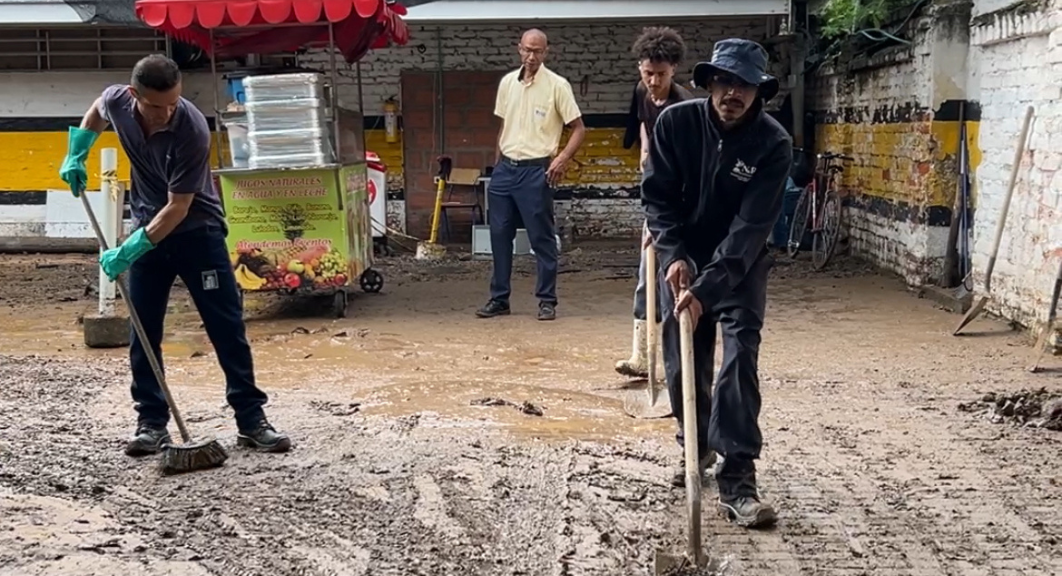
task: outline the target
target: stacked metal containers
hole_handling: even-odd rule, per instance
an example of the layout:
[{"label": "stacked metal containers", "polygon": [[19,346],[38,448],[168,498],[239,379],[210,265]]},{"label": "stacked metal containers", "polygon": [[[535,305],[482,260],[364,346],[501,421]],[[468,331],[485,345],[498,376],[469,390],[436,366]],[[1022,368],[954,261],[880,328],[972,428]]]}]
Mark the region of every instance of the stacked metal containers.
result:
[{"label": "stacked metal containers", "polygon": [[330,128],[329,108],[324,96],[323,76],[316,73],[291,73],[289,74],[254,76],[244,79],[248,128],[249,168],[254,169],[317,166],[332,164],[335,157]]}]

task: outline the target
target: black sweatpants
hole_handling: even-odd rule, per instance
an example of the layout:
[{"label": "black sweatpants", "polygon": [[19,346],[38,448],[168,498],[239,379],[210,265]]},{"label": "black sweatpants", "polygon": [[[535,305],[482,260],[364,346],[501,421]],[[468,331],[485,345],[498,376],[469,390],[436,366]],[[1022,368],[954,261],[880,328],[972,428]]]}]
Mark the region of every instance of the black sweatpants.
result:
[{"label": "black sweatpants", "polygon": [[[698,446],[701,458],[711,450],[725,457],[727,467],[752,468],[752,460],[759,458],[762,442],[758,420],[761,404],[758,375],[758,354],[766,304],[767,275],[772,261],[766,253],[753,266],[740,285],[722,302],[704,304],[704,314],[699,320],[693,336],[697,392]],[[679,324],[674,312],[675,299],[665,279],[666,272],[662,271],[659,277],[664,312],[662,339],[665,372],[673,411],[678,423],[677,438],[679,445],[683,445],[683,404]],[[722,332],[723,359],[713,395],[714,349],[717,325]],[[694,278],[696,274],[696,267],[690,262]]]},{"label": "black sweatpants", "polygon": [[[268,396],[256,386],[251,351],[246,335],[237,283],[226,245],[224,233],[219,227],[193,230],[169,236],[132,265],[128,273],[130,297],[142,323],[150,345],[162,366],[161,345],[170,293],[175,279],[179,276],[187,288],[198,311],[226,379],[226,398],[234,412],[240,431],[252,431],[264,414],[263,408]],[[140,424],[161,427],[167,424],[170,416],[167,403],[145,353],[143,344],[133,330],[130,349],[130,357],[133,380],[131,391]]]}]

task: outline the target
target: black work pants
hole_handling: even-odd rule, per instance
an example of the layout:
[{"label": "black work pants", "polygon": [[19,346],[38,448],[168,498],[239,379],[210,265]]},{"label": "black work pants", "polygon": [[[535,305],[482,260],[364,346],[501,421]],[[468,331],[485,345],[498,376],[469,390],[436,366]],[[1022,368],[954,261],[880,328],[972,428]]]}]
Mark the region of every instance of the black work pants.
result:
[{"label": "black work pants", "polygon": [[[696,374],[698,446],[701,458],[711,450],[725,457],[724,468],[747,474],[753,469],[752,461],[759,458],[762,442],[758,420],[761,404],[758,375],[758,354],[766,304],[767,277],[771,261],[766,253],[755,264],[738,287],[723,301],[703,304],[704,311],[693,334],[694,362]],[[662,270],[659,279],[664,314],[662,336],[665,371],[673,411],[678,423],[677,438],[679,445],[683,446],[683,403],[679,322],[674,313],[674,298]],[[714,350],[717,326],[722,331],[723,359],[713,394]],[[695,277],[696,267],[690,262]]]},{"label": "black work pants", "polygon": [[[142,323],[151,348],[162,366],[161,344],[171,288],[176,278],[180,277],[190,293],[225,376],[227,401],[234,410],[237,424],[241,431],[251,431],[263,416],[267,395],[256,386],[251,350],[246,336],[239,291],[226,245],[224,232],[219,228],[203,228],[169,236],[132,265],[128,273],[130,297]],[[130,349],[130,357],[133,380],[131,391],[140,424],[164,428],[170,417],[167,403],[145,353],[143,344],[133,330]]]}]

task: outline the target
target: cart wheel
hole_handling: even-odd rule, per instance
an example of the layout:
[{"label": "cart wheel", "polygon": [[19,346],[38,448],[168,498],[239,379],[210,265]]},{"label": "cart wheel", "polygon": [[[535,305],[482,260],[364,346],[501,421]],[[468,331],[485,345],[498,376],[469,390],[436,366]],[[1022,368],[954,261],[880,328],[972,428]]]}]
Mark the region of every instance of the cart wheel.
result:
[{"label": "cart wheel", "polygon": [[334,295],[332,311],[336,318],[345,318],[347,314],[348,298],[346,291],[338,289]]},{"label": "cart wheel", "polygon": [[368,293],[376,293],[380,292],[384,284],[383,276],[377,271],[372,269],[368,269],[360,276],[360,285],[363,290]]}]

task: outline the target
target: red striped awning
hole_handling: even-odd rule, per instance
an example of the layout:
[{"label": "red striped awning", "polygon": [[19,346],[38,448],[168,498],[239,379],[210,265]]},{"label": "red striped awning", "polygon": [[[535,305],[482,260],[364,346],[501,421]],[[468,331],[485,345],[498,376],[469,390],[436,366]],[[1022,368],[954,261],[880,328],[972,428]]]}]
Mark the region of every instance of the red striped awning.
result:
[{"label": "red striped awning", "polygon": [[[306,46],[327,43],[329,35],[326,24],[334,25],[336,46],[349,62],[359,60],[369,49],[384,47],[391,43],[406,44],[409,36],[408,28],[401,18],[406,12],[405,6],[385,0],[137,0],[135,6],[137,16],[148,25],[180,40],[221,56],[236,56],[251,53],[288,52]],[[214,32],[214,44],[209,40]]]}]

